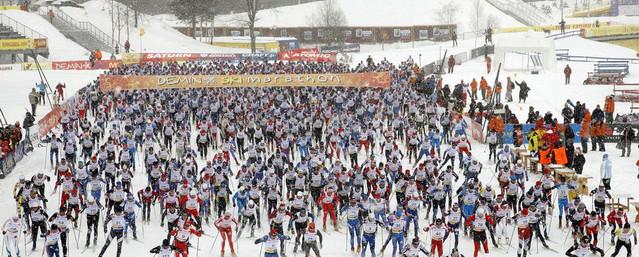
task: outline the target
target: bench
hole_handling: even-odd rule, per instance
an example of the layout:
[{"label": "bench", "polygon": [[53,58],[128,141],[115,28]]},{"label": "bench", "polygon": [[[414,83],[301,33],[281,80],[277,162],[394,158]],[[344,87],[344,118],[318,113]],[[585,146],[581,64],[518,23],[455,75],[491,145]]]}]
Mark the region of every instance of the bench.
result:
[{"label": "bench", "polygon": [[584,85],[595,84],[601,84],[606,85],[619,83],[623,83],[623,78],[626,76],[622,74],[624,73],[618,72],[588,72],[588,76],[587,78],[583,83]]},{"label": "bench", "polygon": [[628,75],[629,73],[629,66],[628,61],[598,61],[594,66],[594,72],[597,73],[620,73],[624,76]]},{"label": "bench", "polygon": [[[621,208],[627,210],[629,210],[630,204],[630,200],[634,199],[631,195],[627,194],[613,194],[611,200],[607,203],[606,204],[606,208],[611,209],[611,210]],[[626,198],[626,203],[625,206],[622,202],[622,198]]]},{"label": "bench", "polygon": [[631,202],[630,205],[634,207],[637,212],[637,215],[635,217],[635,221],[633,222],[638,223],[639,223],[639,202]]}]

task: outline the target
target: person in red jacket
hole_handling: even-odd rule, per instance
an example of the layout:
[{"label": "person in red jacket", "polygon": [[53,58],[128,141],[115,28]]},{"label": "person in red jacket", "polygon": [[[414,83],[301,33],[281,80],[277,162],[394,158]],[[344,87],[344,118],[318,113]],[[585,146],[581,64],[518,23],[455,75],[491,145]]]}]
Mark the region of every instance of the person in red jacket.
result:
[{"label": "person in red jacket", "polygon": [[339,196],[334,192],[332,188],[327,188],[320,196],[318,199],[318,205],[322,206],[323,216],[323,231],[326,232],[326,219],[328,214],[333,222],[334,227],[335,231],[338,231],[338,227],[337,222],[335,210],[339,201]]},{"label": "person in red jacket", "polygon": [[182,206],[184,212],[191,216],[196,222],[195,226],[199,229],[200,227],[201,229],[201,220],[199,216],[199,214],[198,207],[202,205],[203,204],[203,200],[198,196],[197,195],[197,191],[193,190],[187,195],[185,195],[181,196],[180,201],[180,206]]},{"label": "person in red jacket", "polygon": [[523,208],[521,213],[514,215],[513,219],[516,223],[519,242],[518,246],[517,257],[521,257],[523,252],[523,256],[526,257],[528,252],[530,251],[530,246],[531,238],[532,234],[530,224],[530,220],[528,208]]},{"label": "person in red jacket", "polygon": [[597,215],[597,211],[592,211],[589,216],[585,216],[587,218],[582,221],[584,225],[586,230],[586,235],[590,238],[588,239],[593,239],[592,244],[597,245],[598,239],[599,227],[601,226],[603,227],[606,223],[606,222],[601,216]]},{"label": "person in red jacket", "polygon": [[170,232],[170,236],[174,236],[174,246],[181,251],[176,252],[175,257],[180,257],[180,255],[183,257],[188,257],[188,242],[192,234],[198,237],[202,236],[202,232],[195,229],[190,226],[192,222],[187,221],[183,224],[182,228],[178,228]]},{"label": "person in red jacket", "polygon": [[150,219],[150,212],[151,204],[155,204],[155,202],[158,196],[157,192],[152,190],[150,186],[145,187],[147,188],[142,189],[137,192],[138,196],[138,197],[142,203],[143,206],[142,211],[142,217],[143,221],[147,221],[147,223]]},{"label": "person in red jacket", "polygon": [[223,217],[218,218],[214,223],[214,225],[218,230],[222,237],[221,254],[222,257],[225,255],[225,243],[228,239],[228,244],[231,251],[231,256],[235,257],[236,255],[233,243],[232,232],[232,227],[234,223],[237,229],[238,224],[237,220],[233,217],[230,212],[226,212]]},{"label": "person in red jacket", "polygon": [[[616,228],[622,228],[622,227],[624,223],[628,223],[628,219],[626,214],[623,208],[619,208],[616,210],[611,210],[611,211],[607,216],[608,224],[609,222],[612,227],[611,231],[611,235],[614,235],[614,231],[616,231]],[[614,239],[613,241],[613,245],[614,243]]]},{"label": "person in red jacket", "polygon": [[478,208],[476,213],[472,215],[466,220],[465,225],[467,227],[471,227],[473,236],[474,244],[474,257],[477,257],[480,248],[480,244],[483,244],[484,251],[487,255],[489,253],[486,232],[488,225],[494,226],[494,222],[490,216],[486,215],[483,208]]}]

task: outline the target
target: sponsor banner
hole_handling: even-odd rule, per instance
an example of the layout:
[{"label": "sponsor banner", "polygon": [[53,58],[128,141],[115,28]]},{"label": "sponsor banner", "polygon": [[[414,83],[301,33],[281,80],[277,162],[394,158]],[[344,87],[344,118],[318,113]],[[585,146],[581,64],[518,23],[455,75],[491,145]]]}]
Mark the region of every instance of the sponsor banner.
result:
[{"label": "sponsor banner", "polygon": [[336,53],[340,52],[345,53],[356,53],[360,52],[360,44],[354,43],[353,44],[333,45],[325,46],[321,46],[320,48],[322,53]]},{"label": "sponsor banner", "polygon": [[[21,64],[22,71],[37,70],[37,66],[35,62],[27,62]],[[51,70],[52,68],[52,63],[50,62],[39,62],[41,69],[46,70]]]},{"label": "sponsor banner", "polygon": [[43,39],[39,38],[41,39],[34,39],[34,45],[36,49],[44,48],[48,48],[47,39]]},{"label": "sponsor banner", "polygon": [[100,75],[100,90],[104,91],[127,90],[150,89],[202,88],[252,87],[308,87],[312,86],[323,87],[350,87],[373,88],[389,88],[391,83],[391,77],[389,72],[372,72],[370,73],[319,74],[281,74],[259,75],[209,75],[175,76],[126,76]]},{"label": "sponsor banner", "polygon": [[470,129],[472,138],[476,140],[476,141],[483,144],[485,139],[483,133],[482,125],[474,120],[468,117],[465,117],[466,121],[470,124]]},{"label": "sponsor banner", "polygon": [[277,56],[278,57],[276,53],[273,53],[270,52],[266,53],[244,53],[240,54],[240,59],[243,60],[262,61],[274,61],[278,60]]},{"label": "sponsor banner", "polygon": [[278,59],[284,61],[295,61],[316,62],[336,62],[336,53],[320,53],[317,49],[305,51],[304,49],[295,49],[297,50],[285,51],[278,53]]},{"label": "sponsor banner", "polygon": [[93,66],[90,61],[56,61],[52,62],[52,69],[55,70],[97,70],[115,68],[121,65],[123,63],[118,60],[101,60],[93,62]]},{"label": "sponsor banner", "polygon": [[20,7],[17,5],[8,5],[4,6],[0,5],[0,11],[9,10],[20,10]]},{"label": "sponsor banner", "polygon": [[32,39],[4,39],[0,40],[0,50],[19,50],[30,49],[34,49],[34,40]]},{"label": "sponsor banner", "polygon": [[[506,144],[513,144],[514,140],[513,136],[514,126],[513,124],[505,124],[501,143]],[[535,124],[522,124],[522,130],[523,144],[526,145],[528,144],[528,140],[526,139],[526,135],[535,128]],[[570,125],[572,129],[575,133],[574,143],[581,143],[581,138],[580,133],[578,133],[581,129],[581,124],[574,123]]]},{"label": "sponsor banner", "polygon": [[142,63],[151,62],[171,62],[194,61],[235,61],[241,58],[241,54],[225,53],[142,53],[140,54],[127,54],[123,56],[123,63],[126,64]]},{"label": "sponsor banner", "polygon": [[40,120],[38,122],[39,129],[38,134],[41,138],[47,135],[51,129],[52,129],[56,126],[57,126],[60,120],[62,111],[62,108],[56,105],[57,106],[54,106],[53,110],[48,113]]},{"label": "sponsor banner", "polygon": [[617,102],[626,102],[635,103],[639,102],[639,92],[629,92],[627,91],[623,94],[614,96],[614,100]]},{"label": "sponsor banner", "polygon": [[21,65],[19,64],[3,64],[5,65],[0,65],[0,71],[6,71],[21,70]]}]

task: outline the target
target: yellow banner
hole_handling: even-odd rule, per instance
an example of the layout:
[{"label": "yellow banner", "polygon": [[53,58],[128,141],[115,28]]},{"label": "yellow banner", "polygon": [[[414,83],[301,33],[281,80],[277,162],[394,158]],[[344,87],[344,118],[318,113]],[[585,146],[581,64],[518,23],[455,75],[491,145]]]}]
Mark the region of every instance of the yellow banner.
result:
[{"label": "yellow banner", "polygon": [[104,91],[154,89],[210,88],[249,87],[348,87],[371,88],[389,88],[391,83],[391,77],[389,72],[372,72],[368,73],[317,74],[281,74],[259,75],[195,75],[173,76],[126,76],[100,75],[100,89]]},{"label": "yellow banner", "polygon": [[0,40],[0,50],[19,50],[30,49],[34,49],[34,40],[32,39],[4,39]]},{"label": "yellow banner", "polygon": [[[495,29],[496,33],[506,33],[525,32],[531,30],[538,32],[542,32],[544,30],[560,30],[560,25],[548,25],[546,26],[539,26],[521,27],[517,27],[501,28]],[[565,27],[566,30],[571,30],[587,28],[594,28],[596,24],[592,23],[585,23],[583,24],[566,24]],[[601,22],[600,27],[607,26],[607,22]]]},{"label": "yellow banner", "polygon": [[[37,70],[37,66],[35,62],[25,62],[27,63],[22,63],[22,70],[24,71]],[[41,69],[46,70],[52,70],[52,63],[50,62],[39,62]]]},{"label": "yellow banner", "polygon": [[140,63],[141,58],[141,54],[135,53],[124,53],[120,56],[122,56],[122,63],[126,65],[131,64],[136,64]]},{"label": "yellow banner", "polygon": [[9,5],[7,6],[0,6],[0,11],[9,10],[20,10],[20,7],[17,5]]},{"label": "yellow banner", "polygon": [[592,37],[611,36],[620,35],[635,34],[639,34],[639,26],[635,25],[618,25],[614,26],[610,26],[597,28],[586,29],[585,37]]}]

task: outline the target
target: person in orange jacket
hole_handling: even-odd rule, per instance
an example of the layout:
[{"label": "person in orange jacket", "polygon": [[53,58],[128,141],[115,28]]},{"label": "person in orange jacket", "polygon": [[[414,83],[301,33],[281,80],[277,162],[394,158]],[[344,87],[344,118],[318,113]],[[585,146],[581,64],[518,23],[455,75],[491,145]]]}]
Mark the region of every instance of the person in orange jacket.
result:
[{"label": "person in orange jacket", "polygon": [[487,71],[488,75],[490,73],[492,65],[492,59],[488,56],[486,56],[485,59]]},{"label": "person in orange jacket", "polygon": [[489,102],[492,97],[493,92],[491,87],[487,87],[486,90],[486,101],[488,101]]},{"label": "person in orange jacket", "polygon": [[581,144],[583,151],[583,153],[587,153],[588,146],[588,142],[591,138],[590,129],[591,119],[592,121],[591,115],[588,109],[586,109],[585,112],[584,117],[581,124],[580,134],[581,140]]},{"label": "person in orange jacket", "polygon": [[477,100],[477,95],[478,83],[475,78],[473,78],[470,84],[471,91],[471,95],[472,99]]},{"label": "person in orange jacket", "polygon": [[486,100],[486,91],[488,88],[488,84],[485,78],[482,76],[480,80],[480,88],[482,95],[482,100]]},{"label": "person in orange jacket", "polygon": [[607,96],[605,100],[604,109],[605,119],[606,123],[612,123],[613,121],[613,114],[615,109],[615,105],[614,96],[612,95],[608,96]]},{"label": "person in orange jacket", "polygon": [[606,126],[604,122],[602,121],[596,121],[592,126],[591,132],[591,136],[593,139],[593,145],[591,150],[594,151],[596,150],[596,145],[598,145],[599,151],[604,152],[605,152],[604,137],[606,133]]},{"label": "person in orange jacket", "polygon": [[98,49],[96,49],[95,54],[96,61],[97,60],[102,60],[102,52]]},{"label": "person in orange jacket", "polygon": [[500,146],[501,144],[501,139],[503,135],[504,129],[504,121],[500,115],[495,115],[490,119],[488,127],[489,131],[494,131],[499,135],[497,136]]}]

